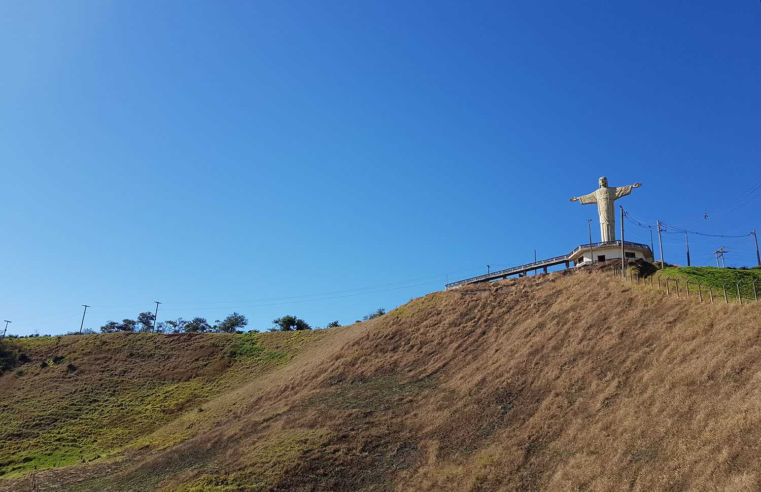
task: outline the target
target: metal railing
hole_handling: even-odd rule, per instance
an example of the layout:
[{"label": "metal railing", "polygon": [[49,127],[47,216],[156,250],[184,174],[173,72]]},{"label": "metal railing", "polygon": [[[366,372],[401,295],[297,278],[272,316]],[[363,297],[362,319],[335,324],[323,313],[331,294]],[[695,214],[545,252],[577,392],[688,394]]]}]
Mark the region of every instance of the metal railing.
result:
[{"label": "metal railing", "polygon": [[[614,246],[621,246],[621,240],[582,244],[568,254],[525,264],[477,276],[446,284],[447,289],[472,283],[476,283],[490,280],[506,276],[521,271],[535,270],[547,266],[553,266],[565,262],[570,262],[572,257],[581,250],[592,248],[598,248]],[[650,247],[644,244],[624,241],[624,247],[626,248],[643,250],[652,254]]]},{"label": "metal railing", "polygon": [[[615,246],[621,247],[621,240],[612,241],[593,243],[588,243],[580,245],[577,247],[570,253],[566,256],[570,257],[582,250],[591,248],[598,248]],[[624,246],[633,249],[639,249],[644,250],[648,252],[652,252],[649,246],[644,244],[624,241]]]},{"label": "metal railing", "polygon": [[560,256],[529,263],[493,272],[447,284],[446,283],[446,288],[450,288],[471,283],[474,283],[504,276],[518,271],[538,269],[544,266],[548,266],[568,261],[569,255]]}]

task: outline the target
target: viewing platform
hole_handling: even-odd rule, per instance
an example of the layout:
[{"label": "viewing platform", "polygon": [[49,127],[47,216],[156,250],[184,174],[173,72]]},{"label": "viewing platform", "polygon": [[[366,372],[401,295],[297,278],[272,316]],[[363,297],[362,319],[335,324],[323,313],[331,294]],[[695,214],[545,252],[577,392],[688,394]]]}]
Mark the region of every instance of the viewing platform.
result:
[{"label": "viewing platform", "polygon": [[[464,285],[487,282],[505,279],[512,275],[524,276],[533,271],[542,270],[546,274],[551,266],[565,265],[565,268],[570,268],[572,262],[575,266],[579,266],[592,263],[594,254],[594,262],[621,259],[621,240],[615,241],[581,244],[568,254],[521,265],[446,284],[446,290]],[[643,258],[648,261],[653,261],[653,253],[649,245],[624,241],[624,255],[629,259]]]}]

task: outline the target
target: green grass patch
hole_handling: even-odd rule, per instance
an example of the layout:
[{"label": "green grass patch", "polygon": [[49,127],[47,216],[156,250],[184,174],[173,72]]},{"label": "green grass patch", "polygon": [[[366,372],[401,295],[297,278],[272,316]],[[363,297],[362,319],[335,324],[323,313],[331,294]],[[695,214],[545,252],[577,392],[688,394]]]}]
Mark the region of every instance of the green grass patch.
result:
[{"label": "green grass patch", "polygon": [[269,350],[260,343],[261,334],[252,332],[240,336],[230,345],[226,352],[228,357],[241,361],[260,363],[287,363],[291,357],[287,352],[280,350]]},{"label": "green grass patch", "polygon": [[60,395],[56,398],[12,401],[10,405],[4,405],[0,423],[0,441],[5,442],[0,452],[0,475],[14,476],[36,469],[65,466],[93,459],[127,444],[136,438],[175,418],[177,414],[214,394],[213,384],[196,381],[177,383],[155,380],[129,382],[116,380],[105,380],[97,387]]},{"label": "green grass patch", "polygon": [[[737,283],[740,282],[740,290],[743,300],[754,300],[753,283],[755,279],[757,292],[761,296],[761,269],[742,270],[712,267],[669,267],[662,270],[660,275],[687,280],[697,289],[697,284],[701,282],[705,289],[712,285],[715,295],[723,296],[723,289],[726,284],[728,298],[737,299]],[[680,281],[681,286],[685,284]]]},{"label": "green grass patch", "polygon": [[[103,457],[140,444],[153,443],[149,437],[170,422],[185,416],[204,416],[198,411],[204,403],[254,376],[287,364],[304,345],[322,335],[316,333],[250,333],[246,334],[201,334],[197,335],[121,334],[52,337],[3,340],[0,347],[6,356],[5,373],[0,375],[0,477],[8,478],[47,468],[66,466]],[[192,437],[192,430],[181,429],[167,441],[176,442]]]}]

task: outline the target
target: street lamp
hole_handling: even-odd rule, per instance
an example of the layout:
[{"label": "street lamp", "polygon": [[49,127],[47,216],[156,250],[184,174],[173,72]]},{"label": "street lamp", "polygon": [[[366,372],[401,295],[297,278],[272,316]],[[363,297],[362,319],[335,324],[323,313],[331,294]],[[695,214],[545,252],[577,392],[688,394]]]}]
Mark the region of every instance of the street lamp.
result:
[{"label": "street lamp", "polygon": [[588,219],[588,230],[589,236],[590,254],[592,262],[593,265],[594,263],[594,254],[592,245],[591,226],[593,219]]}]

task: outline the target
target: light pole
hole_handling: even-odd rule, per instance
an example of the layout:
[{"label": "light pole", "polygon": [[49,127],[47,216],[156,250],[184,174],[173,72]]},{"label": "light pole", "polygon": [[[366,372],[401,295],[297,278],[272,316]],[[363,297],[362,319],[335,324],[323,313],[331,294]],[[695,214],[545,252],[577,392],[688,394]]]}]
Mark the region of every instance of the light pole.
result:
[{"label": "light pole", "polygon": [[661,261],[661,269],[665,268],[664,267],[664,255],[662,241],[662,229],[660,221],[657,221],[657,227],[659,239],[659,245]]},{"label": "light pole", "polygon": [[81,334],[83,329],[83,325],[85,318],[86,312],[88,307],[91,307],[88,305],[82,305],[84,308],[83,316],[82,319],[79,333]]},{"label": "light pole", "polygon": [[624,272],[624,277],[625,275],[626,268],[625,247],[624,224],[624,218],[625,214],[624,210],[622,206],[620,206],[621,212],[621,251],[622,259],[621,257],[622,265],[622,272]]},{"label": "light pole", "polygon": [[589,236],[590,254],[593,266],[595,261],[594,259],[594,255],[592,243],[591,228],[591,224],[593,220],[594,219],[588,219],[588,232]]},{"label": "light pole", "polygon": [[490,272],[490,265],[487,264],[487,276]]},{"label": "light pole", "polygon": [[156,304],[156,308],[154,318],[154,324],[153,331],[156,332],[157,326],[157,316],[159,305],[162,303],[158,301],[154,301]]},{"label": "light pole", "polygon": [[4,330],[3,334],[3,338],[4,338],[7,332],[7,330],[8,324],[12,322],[13,321],[5,320],[4,320],[6,324]]}]

